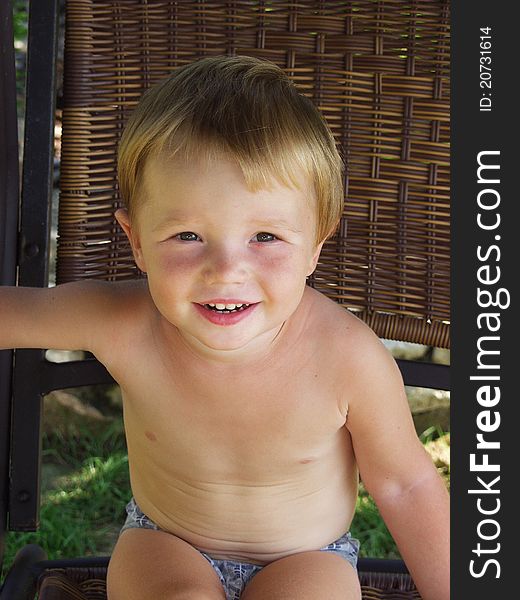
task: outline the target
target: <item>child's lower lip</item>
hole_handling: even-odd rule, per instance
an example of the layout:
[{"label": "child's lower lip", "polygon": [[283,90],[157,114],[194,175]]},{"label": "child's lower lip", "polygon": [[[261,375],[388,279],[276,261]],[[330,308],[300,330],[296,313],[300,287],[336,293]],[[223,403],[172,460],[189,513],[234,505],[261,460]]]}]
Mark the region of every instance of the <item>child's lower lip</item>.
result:
[{"label": "child's lower lip", "polygon": [[213,324],[224,326],[234,325],[251,314],[259,303],[252,304],[248,307],[240,311],[225,313],[220,313],[213,310],[209,309],[202,305],[195,303],[195,307],[202,316]]}]

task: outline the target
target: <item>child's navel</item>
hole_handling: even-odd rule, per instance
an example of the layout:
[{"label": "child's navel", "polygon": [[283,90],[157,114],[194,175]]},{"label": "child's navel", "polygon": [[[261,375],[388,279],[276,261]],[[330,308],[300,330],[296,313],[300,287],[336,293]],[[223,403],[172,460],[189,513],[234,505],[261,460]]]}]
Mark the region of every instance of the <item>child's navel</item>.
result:
[{"label": "child's navel", "polygon": [[156,441],[157,439],[156,435],[153,432],[147,431],[146,430],[145,435],[150,441]]}]

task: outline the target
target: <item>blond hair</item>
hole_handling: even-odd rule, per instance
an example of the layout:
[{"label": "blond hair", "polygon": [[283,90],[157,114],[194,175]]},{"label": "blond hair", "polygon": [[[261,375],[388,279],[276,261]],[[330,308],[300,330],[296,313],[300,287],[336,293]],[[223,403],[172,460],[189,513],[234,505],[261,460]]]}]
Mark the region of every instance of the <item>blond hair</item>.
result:
[{"label": "blond hair", "polygon": [[172,158],[176,156],[189,161],[196,157],[208,160],[224,155],[236,160],[242,171],[248,190],[252,192],[267,188],[273,177],[284,186],[300,188],[302,176],[310,182],[316,199],[317,213],[316,243],[322,242],[334,232],[342,213],[344,198],[343,172],[344,166],[326,121],[311,101],[301,93],[281,69],[273,63],[248,56],[216,56],[201,59],[176,69],[170,76],[148,90],[142,97],[126,126],[119,145],[118,172],[120,192],[132,218],[136,213],[137,196],[143,192],[141,188],[145,164],[149,158],[164,154]]}]

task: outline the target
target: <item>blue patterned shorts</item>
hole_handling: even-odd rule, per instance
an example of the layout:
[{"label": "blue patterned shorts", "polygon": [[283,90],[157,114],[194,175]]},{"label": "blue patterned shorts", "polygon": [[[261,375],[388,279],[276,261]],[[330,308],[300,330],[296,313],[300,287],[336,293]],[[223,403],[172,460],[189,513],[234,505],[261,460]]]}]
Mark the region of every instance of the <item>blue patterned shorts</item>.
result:
[{"label": "blue patterned shorts", "polygon": [[[200,553],[208,560],[217,574],[223,586],[228,600],[239,600],[242,592],[246,585],[263,567],[252,563],[221,559],[215,559],[204,553]],[[359,546],[359,541],[346,532],[342,537],[320,550],[337,554],[345,559],[356,569]],[[133,497],[126,507],[127,519],[121,530],[121,533],[127,529],[140,528],[160,530],[158,526],[142,512]]]}]

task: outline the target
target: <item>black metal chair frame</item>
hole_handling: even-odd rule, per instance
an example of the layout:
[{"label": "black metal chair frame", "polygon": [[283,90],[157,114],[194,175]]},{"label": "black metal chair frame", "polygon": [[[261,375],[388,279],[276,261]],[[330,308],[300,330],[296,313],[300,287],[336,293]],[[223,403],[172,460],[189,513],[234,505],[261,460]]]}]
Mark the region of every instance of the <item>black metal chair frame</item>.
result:
[{"label": "black metal chair frame", "polygon": [[[30,0],[27,61],[26,102],[23,165],[20,194],[19,181],[15,75],[11,5],[5,2],[0,4],[0,105],[2,109],[0,119],[0,284],[36,287],[47,287],[48,280],[54,148],[54,132],[56,101],[56,63],[58,39],[58,0]],[[51,363],[45,359],[45,350],[0,350],[0,566],[3,558],[3,544],[6,531],[36,531],[39,523],[42,396],[53,390],[114,382],[102,364],[93,359],[64,363]],[[72,561],[41,561],[46,557],[39,547],[28,546],[20,554],[0,592],[0,600],[14,600],[31,597],[38,574],[47,568],[79,564],[79,558]],[[449,366],[404,360],[397,360],[406,385],[449,390]],[[360,559],[360,569],[402,572],[405,568],[401,561],[384,561],[373,559]],[[81,559],[81,565],[106,566],[109,557]]]}]

